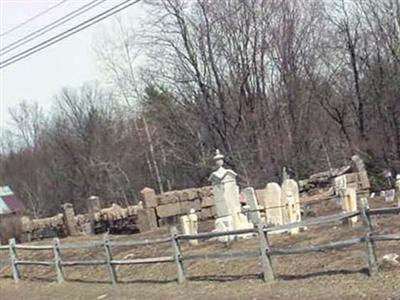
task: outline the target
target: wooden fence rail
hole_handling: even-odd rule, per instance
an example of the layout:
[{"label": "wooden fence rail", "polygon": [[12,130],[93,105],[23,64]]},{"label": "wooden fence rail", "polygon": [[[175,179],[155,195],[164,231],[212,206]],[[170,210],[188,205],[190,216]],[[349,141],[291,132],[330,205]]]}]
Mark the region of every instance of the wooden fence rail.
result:
[{"label": "wooden fence rail", "polygon": [[[377,215],[400,214],[400,207],[369,209],[367,201],[364,197],[360,202],[360,211],[336,214],[304,220],[300,222],[270,227],[260,225],[252,229],[238,230],[223,232],[200,233],[195,235],[179,235],[174,227],[169,234],[171,235],[154,239],[119,241],[112,241],[106,234],[103,240],[90,242],[62,244],[58,238],[54,239],[53,245],[31,245],[17,244],[12,238],[7,245],[0,246],[0,251],[8,251],[13,277],[17,284],[20,280],[20,273],[19,266],[26,265],[48,266],[55,269],[57,276],[57,280],[60,284],[65,281],[65,267],[82,266],[105,266],[112,284],[116,285],[118,281],[115,266],[124,265],[174,263],[176,267],[177,280],[180,284],[185,281],[184,261],[196,260],[221,259],[226,260],[255,257],[260,257],[262,269],[262,277],[264,281],[273,281],[275,277],[272,262],[272,256],[303,254],[311,252],[321,252],[346,248],[359,244],[365,244],[366,254],[368,264],[369,274],[374,275],[378,270],[375,248],[376,242],[385,241],[400,241],[400,233],[379,235],[375,233],[370,217]],[[313,226],[347,220],[356,216],[360,216],[364,230],[364,236],[347,240],[331,242],[326,244],[295,248],[278,249],[270,246],[268,238],[270,233],[286,231],[295,228]],[[184,255],[180,245],[180,241],[191,240],[203,240],[226,236],[235,236],[253,234],[259,241],[259,251],[244,251],[229,253],[219,253]],[[169,243],[173,250],[172,255],[168,256],[140,258],[119,260],[113,258],[112,248],[118,246],[127,246],[131,247],[147,245],[163,244],[161,243]],[[87,249],[96,248],[103,249],[104,259],[100,260],[72,261],[62,261],[62,250],[69,249]],[[19,260],[17,250],[44,251],[53,251],[54,260],[44,261]]]}]

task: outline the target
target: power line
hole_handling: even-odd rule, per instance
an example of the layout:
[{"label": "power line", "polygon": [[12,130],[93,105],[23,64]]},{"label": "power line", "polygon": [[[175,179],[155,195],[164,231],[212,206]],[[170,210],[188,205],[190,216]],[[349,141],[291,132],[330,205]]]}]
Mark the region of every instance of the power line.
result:
[{"label": "power line", "polygon": [[64,0],[60,2],[43,11],[36,15],[19,24],[12,28],[0,34],[0,37],[4,36],[14,31],[27,24],[45,14],[50,11],[56,8],[64,3],[68,1],[69,0]]},{"label": "power line", "polygon": [[27,57],[48,47],[62,40],[91,26],[96,24],[101,21],[141,1],[142,0],[137,0],[130,2],[133,0],[126,0],[121,3],[81,23],[61,33],[56,35],[51,38],[15,55],[10,58],[0,62],[0,70]]},{"label": "power line", "polygon": [[98,3],[98,0],[94,0],[90,2],[69,13],[66,15],[29,34],[6,46],[0,50],[0,56],[5,54],[27,43],[32,40],[41,36],[55,28],[61,25],[93,8],[106,1],[107,0],[100,0]]}]

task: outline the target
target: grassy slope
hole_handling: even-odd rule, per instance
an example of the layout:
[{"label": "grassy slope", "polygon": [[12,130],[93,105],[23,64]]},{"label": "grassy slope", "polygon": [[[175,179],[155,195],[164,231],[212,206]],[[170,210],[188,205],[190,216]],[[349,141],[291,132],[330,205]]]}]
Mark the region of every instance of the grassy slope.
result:
[{"label": "grassy slope", "polygon": [[[279,281],[266,285],[259,279],[260,267],[259,258],[230,261],[192,261],[185,263],[187,275],[190,280],[181,286],[174,282],[176,276],[175,267],[172,263],[155,265],[133,266],[125,266],[118,268],[119,279],[124,282],[114,289],[108,284],[109,278],[105,267],[64,268],[69,283],[61,285],[55,283],[55,272],[52,268],[22,266],[23,281],[16,287],[10,278],[10,269],[7,267],[0,272],[0,299],[95,299],[102,295],[107,295],[104,299],[287,299],[400,299],[400,268],[381,265],[380,273],[374,279],[365,274],[367,264],[363,244],[341,251],[334,251],[301,255],[274,257],[273,263]],[[273,247],[290,247],[317,244],[362,235],[362,229],[358,227],[350,229],[339,224],[334,225],[314,228],[295,236],[280,235],[272,236],[270,241]],[[186,244],[183,245],[183,254],[221,252],[256,249],[258,246],[256,238],[233,243],[229,246],[209,241],[200,243],[197,247],[190,247]],[[171,254],[171,247],[167,244],[154,246],[143,246],[134,248],[120,247],[113,248],[114,258],[122,258],[128,255],[143,257]],[[400,228],[400,216],[385,216],[374,219],[378,230],[385,233],[398,232]],[[102,248],[87,250],[71,250],[63,252],[63,259],[90,259],[103,258]],[[378,245],[378,257],[391,252],[400,254],[400,242],[385,242]],[[20,258],[41,259],[52,259],[52,253],[19,251]],[[160,230],[154,232],[135,235],[128,238],[142,239],[146,237],[165,235],[166,231]],[[67,238],[61,242],[74,242],[88,239],[87,237]],[[371,203],[371,206],[388,206],[384,203]],[[118,239],[126,239],[126,236],[112,237]],[[51,241],[42,241],[38,243],[47,244]]]}]

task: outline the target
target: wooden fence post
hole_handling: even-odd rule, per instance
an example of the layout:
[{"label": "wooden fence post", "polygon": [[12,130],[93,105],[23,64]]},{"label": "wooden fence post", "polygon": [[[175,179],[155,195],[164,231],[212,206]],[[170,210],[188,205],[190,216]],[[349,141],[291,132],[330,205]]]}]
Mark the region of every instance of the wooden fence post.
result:
[{"label": "wooden fence post", "polygon": [[13,238],[9,240],[9,247],[10,259],[12,270],[13,276],[15,283],[18,283],[20,279],[20,273],[16,262],[18,259],[18,258],[16,250],[16,242],[14,238]]},{"label": "wooden fence post", "polygon": [[108,270],[110,274],[112,284],[114,287],[117,283],[117,277],[115,269],[111,262],[112,260],[112,254],[111,247],[109,239],[108,234],[105,234],[103,239],[105,252],[106,256],[106,263]]},{"label": "wooden fence post", "polygon": [[178,283],[182,283],[185,281],[184,268],[181,257],[181,251],[179,243],[177,237],[177,232],[176,227],[171,227],[170,231],[171,233],[171,237],[172,245],[174,253],[174,258],[177,269],[177,277]]},{"label": "wooden fence post", "polygon": [[376,255],[375,250],[375,245],[371,238],[371,236],[373,232],[373,228],[371,220],[369,214],[369,207],[367,198],[361,198],[360,201],[361,211],[360,209],[360,214],[363,224],[365,227],[366,232],[365,236],[366,250],[368,262],[369,275],[371,276],[377,273],[378,271],[378,267]]},{"label": "wooden fence post", "polygon": [[63,270],[61,257],[60,248],[60,242],[59,238],[54,238],[53,242],[54,242],[53,246],[54,260],[55,267],[57,275],[57,279],[58,283],[63,283],[65,280],[65,278]]},{"label": "wooden fence post", "polygon": [[262,223],[257,225],[257,226],[259,242],[261,255],[261,259],[263,271],[263,280],[266,282],[273,281],[274,279],[274,274],[272,266],[272,262],[270,254],[270,248],[269,246],[267,232],[264,232]]}]

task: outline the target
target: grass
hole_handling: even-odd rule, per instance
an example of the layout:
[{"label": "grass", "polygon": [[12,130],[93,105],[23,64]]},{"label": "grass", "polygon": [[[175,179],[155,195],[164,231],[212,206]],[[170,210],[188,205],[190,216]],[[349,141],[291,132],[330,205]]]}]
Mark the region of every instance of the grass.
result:
[{"label": "grass", "polygon": [[[55,299],[255,299],[400,299],[400,269],[382,264],[381,258],[385,253],[400,253],[400,242],[383,242],[378,244],[377,250],[380,266],[379,274],[370,278],[366,271],[367,264],[364,245],[359,245],[339,251],[332,251],[299,255],[273,257],[273,266],[278,279],[272,283],[265,283],[260,279],[261,267],[259,258],[242,259],[226,261],[218,260],[189,261],[184,263],[188,281],[181,285],[176,283],[176,269],[173,263],[146,265],[120,266],[117,271],[120,282],[116,288],[111,287],[106,267],[77,267],[65,268],[67,283],[59,285],[55,282],[56,276],[54,268],[25,266],[21,267],[23,279],[17,286],[12,281],[10,268],[6,267],[0,270],[0,299]],[[270,239],[272,247],[281,248],[314,245],[361,236],[363,232],[361,225],[351,228],[338,224],[327,226],[313,227],[306,231],[294,236],[284,235],[273,235]],[[258,249],[258,239],[249,239],[235,242],[229,245],[211,241],[200,242],[198,246],[192,247],[184,242],[182,249],[184,254],[225,252]],[[127,256],[138,257],[146,257],[170,255],[172,251],[170,243],[151,246],[127,247],[113,247],[113,254],[116,259],[122,259]],[[104,251],[101,247],[97,249],[75,250],[62,251],[62,258],[66,260],[75,260],[102,259]],[[400,227],[400,215],[374,217],[375,227],[380,233],[391,233],[398,232]],[[157,237],[168,234],[166,228],[154,231],[128,236],[113,236],[112,239],[139,239]],[[18,251],[19,256],[24,259],[44,260],[52,259],[52,252]],[[77,242],[89,239],[99,239],[99,236],[67,238],[60,242]],[[388,206],[386,202],[371,202],[372,207]],[[202,224],[201,231],[209,231],[213,224]],[[33,244],[50,244],[49,240],[44,240]],[[1,252],[0,261],[6,257],[7,253]]]}]

